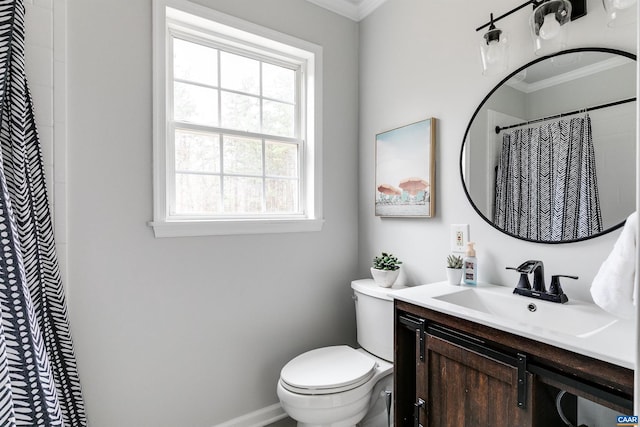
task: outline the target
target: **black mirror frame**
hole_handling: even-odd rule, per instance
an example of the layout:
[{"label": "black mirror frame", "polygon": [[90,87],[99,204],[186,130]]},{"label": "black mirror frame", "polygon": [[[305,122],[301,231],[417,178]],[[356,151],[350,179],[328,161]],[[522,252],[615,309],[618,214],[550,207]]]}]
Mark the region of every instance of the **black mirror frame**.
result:
[{"label": "black mirror frame", "polygon": [[625,220],[602,231],[587,237],[576,239],[557,241],[544,241],[525,238],[506,231],[498,227],[480,211],[472,199],[464,179],[464,155],[465,145],[472,123],[488,99],[504,84],[514,76],[523,70],[537,63],[553,57],[572,53],[583,52],[601,52],[615,54],[629,58],[637,61],[637,56],[631,53],[611,48],[585,47],[564,50],[546,56],[540,57],[520,67],[508,75],[497,84],[483,99],[474,112],[466,128],[462,142],[459,159],[459,167],[460,177],[465,194],[469,202],[478,215],[495,229],[509,236],[517,239],[534,243],[549,244],[561,244],[578,242],[595,238],[611,232],[621,227],[625,224]]}]

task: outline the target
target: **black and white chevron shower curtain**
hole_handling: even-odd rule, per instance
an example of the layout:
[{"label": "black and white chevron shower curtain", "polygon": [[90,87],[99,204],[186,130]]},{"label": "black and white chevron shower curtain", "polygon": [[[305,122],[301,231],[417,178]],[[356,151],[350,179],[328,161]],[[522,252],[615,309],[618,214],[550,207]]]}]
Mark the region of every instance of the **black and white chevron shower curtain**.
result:
[{"label": "black and white chevron shower curtain", "polygon": [[0,254],[0,426],[83,426],[87,424],[68,321],[64,292],[59,273],[45,183],[43,162],[34,120],[31,97],[26,84],[24,61],[24,6],[22,0],[0,0],[0,236],[2,247]]},{"label": "black and white chevron shower curtain", "polygon": [[539,127],[515,129],[504,134],[497,173],[494,212],[494,222],[496,226],[514,235],[527,239],[550,242],[583,238],[602,231],[602,219],[599,201],[595,162],[595,156],[589,115],[545,123]]}]

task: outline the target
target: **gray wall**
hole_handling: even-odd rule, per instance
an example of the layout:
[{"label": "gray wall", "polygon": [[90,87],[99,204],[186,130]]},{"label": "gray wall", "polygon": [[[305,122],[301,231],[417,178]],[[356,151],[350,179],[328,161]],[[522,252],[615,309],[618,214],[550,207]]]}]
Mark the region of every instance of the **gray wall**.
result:
[{"label": "gray wall", "polygon": [[[445,259],[450,250],[450,224],[469,223],[472,242],[476,242],[480,280],[510,286],[515,285],[517,278],[503,267],[516,266],[526,259],[542,259],[545,263],[547,275],[566,273],[580,275],[579,281],[567,281],[563,285],[570,298],[590,299],[589,290],[590,282],[615,242],[618,232],[588,241],[564,245],[549,245],[529,243],[511,238],[497,231],[479,218],[465,197],[459,177],[459,151],[466,127],[475,109],[485,96],[504,76],[484,77],[481,72],[478,44],[481,35],[473,30],[486,22],[490,12],[501,14],[514,7],[512,2],[504,0],[472,2],[460,0],[442,1],[393,0],[386,3],[360,24],[360,162],[359,273],[365,277],[371,256],[381,250],[392,251],[404,261],[402,280],[411,285],[445,280]],[[375,133],[397,127],[429,117],[438,118],[437,149],[436,217],[429,219],[406,219],[378,218],[373,215],[373,204]],[[602,3],[595,0],[588,0],[588,16],[573,23],[569,38],[569,47],[601,46],[636,52],[635,27],[607,29]],[[528,29],[528,11],[522,10],[499,22],[501,28],[509,34],[511,42],[510,71],[535,59]]]},{"label": "gray wall", "polygon": [[70,313],[82,384],[92,427],[135,426],[211,426],[276,403],[276,383],[281,367],[297,353],[319,346],[342,343],[355,344],[355,319],[349,284],[357,275],[357,220],[358,25],[302,0],[202,0],[198,3],[321,45],[324,49],[324,226],[321,232],[285,234],[156,239],[146,222],[152,219],[151,0],[68,0],[68,217]]}]

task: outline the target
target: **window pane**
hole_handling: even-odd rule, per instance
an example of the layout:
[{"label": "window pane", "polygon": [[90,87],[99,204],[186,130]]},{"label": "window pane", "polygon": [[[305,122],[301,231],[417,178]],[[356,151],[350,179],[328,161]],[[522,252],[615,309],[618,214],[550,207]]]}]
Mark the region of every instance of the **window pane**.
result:
[{"label": "window pane", "polygon": [[214,86],[218,86],[217,67],[217,50],[215,49],[179,39],[174,39],[174,78],[191,81]]},{"label": "window pane", "polygon": [[224,135],[223,156],[224,170],[225,174],[231,174],[262,175],[262,142],[258,139],[241,138],[228,136]]},{"label": "window pane", "polygon": [[266,210],[270,213],[297,213],[298,209],[298,180],[266,179]]},{"label": "window pane", "polygon": [[260,132],[260,105],[259,98],[235,94],[226,92],[222,92],[222,127],[244,131],[256,132]]},{"label": "window pane", "polygon": [[217,102],[218,90],[178,82],[174,82],[174,120],[216,126],[218,123],[218,100]]},{"label": "window pane", "polygon": [[260,68],[259,70],[260,62],[256,60],[226,52],[221,52],[221,85],[223,88],[257,95],[260,93]]},{"label": "window pane", "polygon": [[220,172],[220,158],[219,135],[214,135],[180,130],[176,130],[175,135],[175,167],[177,171],[204,172]]},{"label": "window pane", "polygon": [[290,69],[270,64],[263,63],[263,96],[287,102],[293,103],[295,99],[295,71]]},{"label": "window pane", "polygon": [[176,174],[176,214],[214,214],[220,212],[220,176],[187,174]]},{"label": "window pane", "polygon": [[286,104],[273,101],[263,100],[263,133],[274,135],[293,137],[295,132],[294,125],[294,106],[290,104]]},{"label": "window pane", "polygon": [[267,176],[288,177],[297,177],[298,173],[298,145],[278,142],[267,141],[265,147],[265,173]]},{"label": "window pane", "polygon": [[258,178],[232,177],[224,177],[224,203],[225,213],[262,213],[262,179]]}]

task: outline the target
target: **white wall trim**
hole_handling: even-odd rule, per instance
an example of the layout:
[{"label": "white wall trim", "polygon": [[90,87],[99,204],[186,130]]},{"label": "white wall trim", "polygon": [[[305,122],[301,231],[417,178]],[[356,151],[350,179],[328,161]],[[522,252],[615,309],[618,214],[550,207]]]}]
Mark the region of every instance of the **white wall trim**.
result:
[{"label": "white wall trim", "polygon": [[[154,0],[153,5],[153,172],[154,216],[149,225],[153,226],[156,237],[173,237],[182,236],[320,231],[322,224],[323,181],[322,177],[323,95],[323,50],[322,46],[217,11],[186,0]],[[300,162],[303,166],[299,175],[301,189],[299,197],[302,212],[288,216],[275,214],[241,218],[237,215],[225,220],[214,216],[199,218],[188,218],[196,221],[185,221],[177,215],[172,215],[172,177],[174,173],[171,144],[171,109],[167,83],[171,78],[167,69],[167,43],[173,30],[193,34],[201,33],[208,39],[214,40],[221,39],[226,46],[238,45],[245,49],[285,60],[292,64],[300,64],[303,73],[300,99],[301,131],[295,138],[302,138]],[[195,234],[199,229],[204,234]]]},{"label": "white wall trim", "polygon": [[346,17],[355,21],[358,21],[358,6],[348,1],[344,0],[307,0],[310,2],[336,13]]},{"label": "white wall trim", "polygon": [[363,0],[359,6],[359,17],[358,21],[363,19],[375,10],[384,3],[387,1],[385,0]]},{"label": "white wall trim", "polygon": [[287,416],[279,403],[275,404],[250,413],[214,426],[212,427],[262,427],[280,420],[286,418]]},{"label": "white wall trim", "polygon": [[617,67],[628,64],[631,59],[624,57],[615,57],[605,60],[551,77],[532,83],[527,83],[521,80],[519,81],[507,82],[507,85],[528,94],[539,90],[548,88],[568,82]]},{"label": "white wall trim", "polygon": [[189,237],[222,235],[260,234],[300,232],[320,232],[325,221],[322,219],[293,219],[273,220],[265,219],[263,220],[236,220],[192,221],[152,221],[147,224],[153,227],[155,238]]},{"label": "white wall trim", "polygon": [[67,71],[67,0],[57,0],[52,2],[53,20],[53,75],[54,129],[53,162],[54,175],[52,185],[54,189],[53,211],[54,223],[54,233],[56,241],[56,248],[59,267],[67,299],[69,301],[70,288],[68,270],[68,194],[67,171],[68,134],[67,130],[68,116],[67,92],[68,90]]},{"label": "white wall trim", "polygon": [[357,22],[363,19],[385,2],[387,0],[362,0],[357,4],[354,3],[348,0],[306,0],[308,1]]}]

